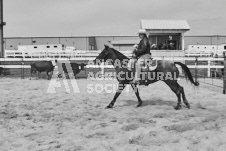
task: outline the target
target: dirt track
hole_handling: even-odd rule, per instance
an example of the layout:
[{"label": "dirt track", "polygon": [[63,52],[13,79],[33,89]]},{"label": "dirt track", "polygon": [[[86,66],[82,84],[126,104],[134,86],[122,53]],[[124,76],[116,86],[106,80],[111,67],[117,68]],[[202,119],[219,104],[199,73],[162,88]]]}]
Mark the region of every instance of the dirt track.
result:
[{"label": "dirt track", "polygon": [[[188,100],[191,105],[190,111],[184,107],[178,111],[174,110],[173,107],[177,103],[175,94],[163,83],[159,82],[146,87],[141,87],[140,95],[144,103],[143,107],[135,108],[137,101],[135,94],[127,89],[124,93],[120,95],[113,109],[104,110],[115,94],[103,92],[101,93],[88,93],[87,84],[100,84],[118,83],[115,81],[95,81],[83,79],[77,80],[79,88],[81,93],[70,93],[66,92],[64,87],[57,88],[57,93],[53,94],[47,92],[49,81],[43,79],[37,80],[1,78],[0,81],[0,149],[1,151],[18,150],[22,151],[31,150],[43,151],[45,150],[62,151],[97,150],[95,151],[105,150],[146,151],[162,151],[185,151],[189,150],[194,151],[211,151],[220,150],[224,151],[226,147],[226,95],[220,94],[221,90],[218,90],[208,85],[203,84],[198,88],[194,89],[191,85],[184,80],[179,81],[184,88]],[[107,91],[111,91],[110,85]]]}]

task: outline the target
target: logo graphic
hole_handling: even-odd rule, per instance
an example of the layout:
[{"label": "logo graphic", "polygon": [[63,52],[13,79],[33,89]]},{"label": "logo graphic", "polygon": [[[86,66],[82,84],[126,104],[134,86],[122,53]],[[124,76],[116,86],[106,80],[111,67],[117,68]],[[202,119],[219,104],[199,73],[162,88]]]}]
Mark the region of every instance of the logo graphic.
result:
[{"label": "logo graphic", "polygon": [[[67,93],[71,93],[70,85],[71,83],[72,88],[74,93],[80,93],[78,85],[74,75],[73,72],[71,65],[69,61],[63,61],[65,62],[58,61],[53,72],[53,75],[50,81],[47,91],[47,93],[56,93],[56,88],[62,88],[64,84],[64,87]],[[64,78],[63,80],[59,80],[59,75],[63,75],[65,78],[65,73],[62,66],[62,63],[64,63],[66,67],[67,73],[71,73],[73,74],[68,74],[69,78],[70,79],[66,79]]]}]

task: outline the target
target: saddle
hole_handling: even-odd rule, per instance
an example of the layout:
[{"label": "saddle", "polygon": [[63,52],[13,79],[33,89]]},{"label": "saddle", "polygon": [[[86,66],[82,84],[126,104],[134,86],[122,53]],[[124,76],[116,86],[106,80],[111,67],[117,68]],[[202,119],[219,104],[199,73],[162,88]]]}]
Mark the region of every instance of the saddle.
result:
[{"label": "saddle", "polygon": [[153,58],[151,58],[152,62],[148,64],[143,64],[145,65],[141,67],[141,71],[144,72],[152,71],[156,69],[158,64],[157,63],[158,60],[156,59],[153,60]]},{"label": "saddle", "polygon": [[[156,59],[151,58],[151,63],[146,64],[144,63],[141,67],[141,71],[144,72],[152,71],[156,69],[158,64],[157,65],[158,60]],[[129,71],[133,71],[135,69],[131,67],[133,66],[129,63],[127,67]]]},{"label": "saddle", "polygon": [[[156,70],[156,69],[158,65],[158,60],[156,59],[151,58],[151,62],[149,62],[145,64],[145,62],[142,66],[141,64],[141,72],[144,72],[142,73],[146,72],[146,73]],[[149,85],[148,74],[145,74],[145,78],[144,79],[140,81],[140,85],[144,85],[147,86]],[[130,67],[132,66],[128,66],[128,68],[131,72],[132,71],[134,70],[135,69]]]}]

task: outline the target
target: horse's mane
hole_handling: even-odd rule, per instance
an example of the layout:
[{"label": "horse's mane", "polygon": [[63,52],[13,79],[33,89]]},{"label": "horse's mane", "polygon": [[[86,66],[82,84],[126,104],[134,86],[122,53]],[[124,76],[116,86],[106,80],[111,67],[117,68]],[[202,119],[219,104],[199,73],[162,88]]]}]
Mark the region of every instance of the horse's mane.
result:
[{"label": "horse's mane", "polygon": [[112,50],[113,50],[113,51],[120,60],[123,59],[129,59],[129,58],[125,56],[125,55],[118,51],[113,48],[108,48]]}]

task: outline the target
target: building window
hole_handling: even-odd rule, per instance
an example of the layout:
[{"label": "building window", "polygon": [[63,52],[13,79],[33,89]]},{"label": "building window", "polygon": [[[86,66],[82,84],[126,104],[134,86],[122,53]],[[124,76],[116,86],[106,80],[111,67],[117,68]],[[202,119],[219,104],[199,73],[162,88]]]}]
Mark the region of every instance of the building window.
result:
[{"label": "building window", "polygon": [[35,50],[37,47],[38,46],[34,46]]},{"label": "building window", "polygon": [[54,48],[57,48],[57,46],[54,46]]},{"label": "building window", "polygon": [[224,50],[226,50],[226,46],[224,46]]},{"label": "building window", "polygon": [[46,46],[46,48],[50,48],[50,46]]}]

